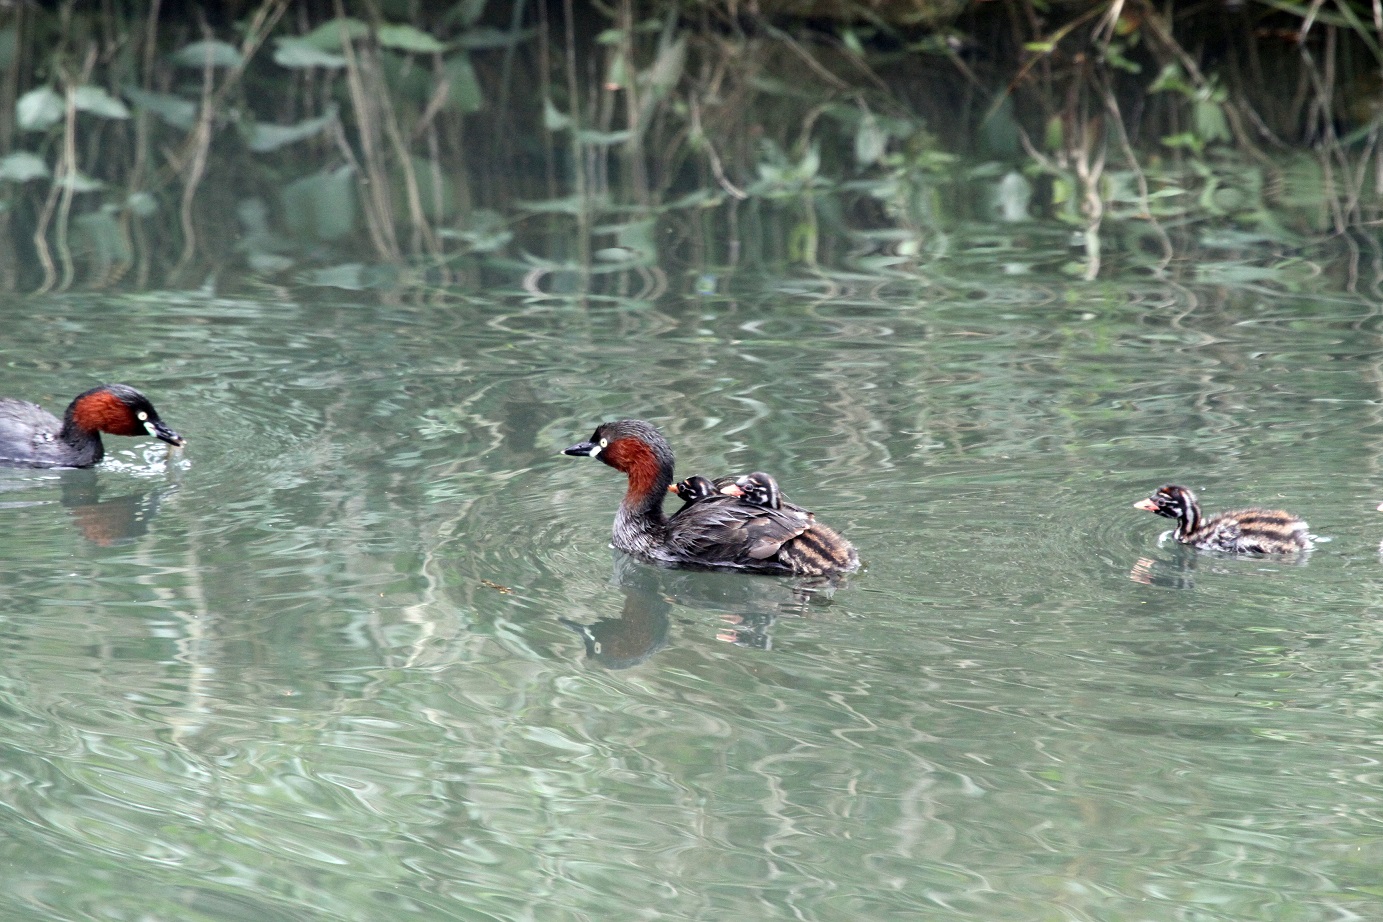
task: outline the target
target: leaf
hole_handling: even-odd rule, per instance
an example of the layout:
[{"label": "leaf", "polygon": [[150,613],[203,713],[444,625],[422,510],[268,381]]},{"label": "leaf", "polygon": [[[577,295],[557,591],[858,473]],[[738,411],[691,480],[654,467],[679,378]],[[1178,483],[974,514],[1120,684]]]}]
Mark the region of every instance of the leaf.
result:
[{"label": "leaf", "polygon": [[51,174],[45,162],[37,155],[27,151],[17,151],[0,158],[0,180],[19,182],[26,182],[31,180],[48,178]]},{"label": "leaf", "polygon": [[477,22],[483,14],[487,0],[462,0],[456,3],[444,18],[444,22],[448,24],[457,24],[469,28]]},{"label": "leaf", "polygon": [[656,221],[652,219],[629,221],[620,227],[616,234],[616,240],[620,247],[651,263],[657,252],[655,239],[656,233]]},{"label": "leaf", "polygon": [[855,139],[855,159],[860,166],[868,166],[878,162],[885,152],[887,143],[887,134],[881,127],[877,118],[871,113],[866,112],[857,129]]},{"label": "leaf", "polygon": [[356,195],[353,170],[349,167],[342,167],[333,171],[318,172],[302,178],[284,188],[282,196],[285,223],[290,234],[298,240],[334,241],[344,238],[354,231],[357,219]]},{"label": "leaf", "polygon": [[536,214],[565,214],[578,215],[599,206],[599,201],[594,199],[590,196],[578,196],[574,195],[563,198],[534,201],[520,201],[516,203],[518,208]]},{"label": "leaf", "polygon": [[73,91],[73,103],[76,109],[109,118],[126,119],[130,118],[130,111],[121,100],[110,95],[104,88],[84,84]]},{"label": "leaf", "polygon": [[78,243],[83,253],[90,256],[104,269],[115,263],[128,263],[132,257],[127,240],[112,212],[113,208],[108,207],[76,216],[74,223],[79,232]]},{"label": "leaf", "polygon": [[56,184],[61,188],[69,189],[77,193],[101,190],[105,184],[101,181],[88,176],[78,171],[73,171],[58,180]]},{"label": "leaf", "polygon": [[513,233],[507,227],[504,217],[497,212],[486,209],[475,209],[464,217],[464,225],[456,234],[469,245],[472,252],[495,252],[512,241]]},{"label": "leaf", "polygon": [[149,217],[157,211],[157,202],[154,196],[149,192],[141,191],[132,194],[126,198],[126,207],[131,213],[139,217]]},{"label": "leaf", "polygon": [[276,39],[277,45],[272,59],[282,67],[297,69],[318,67],[329,68],[340,68],[345,66],[346,58],[342,55],[323,50],[313,43],[301,38],[283,37]]},{"label": "leaf", "polygon": [[559,131],[572,127],[572,118],[556,109],[550,98],[544,97],[544,111],[543,120],[544,128],[549,131]]},{"label": "leaf", "polygon": [[[456,195],[454,183],[450,174],[426,158],[414,156],[411,161],[413,180],[416,184],[421,208],[430,221],[439,223],[450,222],[456,207]],[[393,200],[396,218],[400,225],[409,220],[408,204],[408,193],[404,171],[400,167],[393,172],[394,191]]]},{"label": "leaf", "polygon": [[449,89],[447,105],[448,109],[465,113],[480,111],[484,106],[483,91],[467,53],[461,52],[447,58],[444,65],[449,83]]},{"label": "leaf", "polygon": [[369,274],[365,265],[358,263],[349,263],[336,266],[312,270],[303,274],[301,279],[304,284],[332,287],[348,290],[364,290],[370,283]]},{"label": "leaf", "polygon": [[296,265],[295,260],[290,257],[280,254],[256,251],[250,251],[246,256],[246,261],[248,265],[255,273],[272,274],[280,273],[292,268]]},{"label": "leaf", "polygon": [[181,97],[164,93],[149,92],[133,86],[125,86],[122,91],[137,108],[152,113],[169,125],[184,129],[190,129],[197,120],[197,104]]},{"label": "leaf", "polygon": [[619,130],[607,132],[603,132],[592,129],[577,131],[576,139],[582,143],[600,146],[611,146],[624,143],[633,136],[633,132],[629,130]]},{"label": "leaf", "polygon": [[468,30],[456,42],[457,47],[472,50],[484,50],[511,47],[536,36],[536,29],[520,30],[509,32],[487,27]]},{"label": "leaf", "polygon": [[338,51],[342,49],[343,40],[352,41],[368,36],[370,28],[362,21],[349,16],[330,20],[320,25],[307,34],[301,36],[299,40],[322,51]]},{"label": "leaf", "polygon": [[1197,135],[1205,142],[1226,141],[1230,139],[1230,131],[1221,106],[1215,102],[1202,100],[1197,100],[1193,105],[1193,121]]},{"label": "leaf", "polygon": [[265,123],[255,123],[250,129],[246,142],[250,150],[261,153],[271,151],[316,135],[335,121],[337,114],[334,108],[320,117],[305,120],[293,125],[280,125]]},{"label": "leaf", "polygon": [[201,68],[209,65],[213,67],[237,67],[243,64],[243,57],[235,47],[225,42],[214,40],[194,42],[181,48],[172,55],[172,62],[181,66]]},{"label": "leaf", "polygon": [[378,41],[381,46],[414,53],[440,53],[446,50],[447,46],[428,34],[411,25],[382,25],[378,31]]},{"label": "leaf", "polygon": [[25,93],[16,103],[16,119],[21,130],[30,131],[47,129],[64,118],[65,107],[62,97],[50,87],[44,86]]},{"label": "leaf", "polygon": [[1175,63],[1169,63],[1160,72],[1148,89],[1149,93],[1168,91],[1176,92],[1191,97],[1196,93],[1193,86],[1187,82],[1179,65]]},{"label": "leaf", "polygon": [[653,64],[642,76],[647,86],[658,99],[664,98],[677,84],[681,77],[685,67],[687,44],[686,37],[682,36],[676,41],[661,50]]}]

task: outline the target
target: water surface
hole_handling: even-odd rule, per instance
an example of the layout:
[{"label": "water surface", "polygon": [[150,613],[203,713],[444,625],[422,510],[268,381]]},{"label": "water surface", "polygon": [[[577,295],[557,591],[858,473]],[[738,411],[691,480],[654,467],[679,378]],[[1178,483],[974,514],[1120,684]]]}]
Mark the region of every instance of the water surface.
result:
[{"label": "water surface", "polygon": [[[503,296],[475,303],[410,304],[304,295],[77,297],[10,303],[0,390],[60,410],[74,394],[106,379],[138,385],[190,444],[171,460],[160,443],[108,438],[109,461],[93,472],[0,472],[5,605],[0,610],[0,866],[7,872],[0,917],[18,919],[979,919],[1339,919],[1383,916],[1383,612],[1380,321],[1376,307],[1349,298],[1289,297],[1262,290],[1026,284],[926,299],[898,287],[805,282],[748,298],[584,303]],[[869,569],[830,593],[784,579],[650,569],[608,549],[610,523],[623,486],[611,468],[557,454],[603,421],[628,415],[657,421],[677,448],[681,474],[769,469],[791,496],[856,541]],[[1158,543],[1168,524],[1131,506],[1168,480],[1192,486],[1213,510],[1264,502],[1300,512],[1327,541],[1304,561],[1228,559]]]}]

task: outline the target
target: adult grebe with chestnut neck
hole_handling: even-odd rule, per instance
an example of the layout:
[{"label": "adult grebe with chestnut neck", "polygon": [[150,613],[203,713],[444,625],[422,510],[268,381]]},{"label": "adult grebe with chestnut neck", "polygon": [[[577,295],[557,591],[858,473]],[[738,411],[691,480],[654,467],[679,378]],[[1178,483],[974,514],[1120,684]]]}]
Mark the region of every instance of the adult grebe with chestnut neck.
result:
[{"label": "adult grebe with chestnut neck", "polygon": [[62,420],[35,404],[12,398],[0,398],[0,464],[40,468],[63,467],[89,467],[101,461],[105,451],[99,433],[129,436],[149,435],[175,446],[183,446],[185,439],[162,422],[150,401],[135,388],[122,384],[105,384],[80,394],[69,405]]},{"label": "adult grebe with chestnut neck", "polygon": [[673,482],[674,456],[671,446],[654,424],[641,420],[623,420],[601,424],[589,440],[566,448],[563,454],[593,457],[627,475],[628,488],[615,517],[612,543],[618,549],[647,560],[668,565],[736,569],[752,572],[832,577],[859,569],[859,555],[850,543],[833,530],[817,522],[813,514],[790,504],[778,508],[747,501],[738,495],[717,494],[696,499],[668,519],[661,506]]}]

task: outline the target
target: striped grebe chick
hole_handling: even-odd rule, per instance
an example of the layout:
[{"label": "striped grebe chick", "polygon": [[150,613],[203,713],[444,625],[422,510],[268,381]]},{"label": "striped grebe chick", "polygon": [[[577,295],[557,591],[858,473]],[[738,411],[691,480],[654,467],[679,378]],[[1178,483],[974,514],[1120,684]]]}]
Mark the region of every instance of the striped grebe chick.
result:
[{"label": "striped grebe chick", "polygon": [[[678,496],[684,503],[683,509],[694,503],[723,493],[734,484],[737,478],[733,475],[725,476],[713,480],[702,475],[693,475],[667,487],[668,491]],[[678,514],[683,510],[679,509],[674,515]]]},{"label": "striped grebe chick", "polygon": [[[814,518],[814,514],[787,500],[782,494],[775,477],[764,472],[754,472],[735,479],[733,484],[722,488],[721,492],[739,496],[744,502],[770,509],[800,513]],[[808,535],[784,551],[794,557],[798,566],[804,569],[809,569],[853,551],[848,541],[827,526],[817,523]]]},{"label": "striped grebe chick", "polygon": [[1137,508],[1175,520],[1177,524],[1172,533],[1176,541],[1201,549],[1236,553],[1289,554],[1309,550],[1313,546],[1307,522],[1287,511],[1253,508],[1204,516],[1192,491],[1184,487],[1170,484],[1158,488],[1150,497],[1133,505]]}]

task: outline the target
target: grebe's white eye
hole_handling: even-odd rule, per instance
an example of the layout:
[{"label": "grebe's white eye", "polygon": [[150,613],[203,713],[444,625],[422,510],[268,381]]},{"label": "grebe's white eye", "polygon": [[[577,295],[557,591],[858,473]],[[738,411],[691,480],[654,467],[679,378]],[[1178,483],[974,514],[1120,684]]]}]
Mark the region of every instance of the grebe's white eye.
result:
[{"label": "grebe's white eye", "polygon": [[608,446],[608,439],[605,438],[601,438],[599,444],[602,449]]},{"label": "grebe's white eye", "polygon": [[148,414],[143,411],[139,411],[136,415],[140,421],[148,421]]}]

